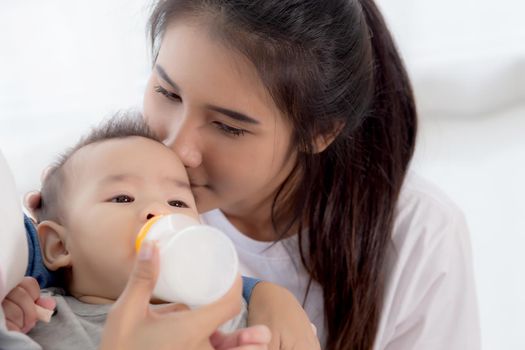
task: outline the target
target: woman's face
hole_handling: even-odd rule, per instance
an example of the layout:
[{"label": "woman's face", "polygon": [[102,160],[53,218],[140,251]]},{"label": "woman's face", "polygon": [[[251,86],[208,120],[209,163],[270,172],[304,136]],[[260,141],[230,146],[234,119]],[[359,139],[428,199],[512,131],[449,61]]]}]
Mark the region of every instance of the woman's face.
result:
[{"label": "woman's face", "polygon": [[199,211],[203,212],[220,207],[224,212],[241,217],[252,215],[268,208],[278,188],[291,171],[295,162],[295,152],[290,155],[291,126],[278,109],[261,82],[253,65],[243,56],[222,44],[210,34],[207,27],[184,23],[180,23],[168,27],[163,38],[158,57],[147,85],[144,102],[144,116],[151,127],[163,138],[165,142],[182,160],[187,169],[190,181]]}]

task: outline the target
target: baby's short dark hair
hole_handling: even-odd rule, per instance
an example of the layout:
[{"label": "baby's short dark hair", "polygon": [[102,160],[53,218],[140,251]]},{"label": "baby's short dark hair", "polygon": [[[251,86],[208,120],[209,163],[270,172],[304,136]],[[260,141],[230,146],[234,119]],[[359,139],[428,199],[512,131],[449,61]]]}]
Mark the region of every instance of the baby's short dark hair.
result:
[{"label": "baby's short dark hair", "polygon": [[96,127],[92,128],[90,132],[79,140],[76,145],[69,149],[58,157],[57,161],[52,165],[44,179],[42,184],[40,204],[36,211],[37,221],[52,220],[63,223],[61,197],[65,191],[67,184],[64,167],[67,161],[80,149],[86,146],[108,140],[137,136],[146,138],[160,142],[162,142],[148,126],[140,113],[125,111],[116,114]]}]

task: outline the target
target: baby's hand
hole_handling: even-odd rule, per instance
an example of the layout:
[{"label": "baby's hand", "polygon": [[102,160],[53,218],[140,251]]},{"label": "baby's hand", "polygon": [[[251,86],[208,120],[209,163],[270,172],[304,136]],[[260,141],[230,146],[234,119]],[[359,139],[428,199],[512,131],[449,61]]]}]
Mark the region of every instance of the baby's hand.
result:
[{"label": "baby's hand", "polygon": [[35,325],[37,320],[37,305],[49,310],[53,310],[57,303],[51,298],[40,298],[40,290],[37,280],[31,277],[24,277],[21,283],[11,290],[2,302],[2,306],[6,321],[7,329],[13,331],[17,331],[25,333],[29,332]]}]

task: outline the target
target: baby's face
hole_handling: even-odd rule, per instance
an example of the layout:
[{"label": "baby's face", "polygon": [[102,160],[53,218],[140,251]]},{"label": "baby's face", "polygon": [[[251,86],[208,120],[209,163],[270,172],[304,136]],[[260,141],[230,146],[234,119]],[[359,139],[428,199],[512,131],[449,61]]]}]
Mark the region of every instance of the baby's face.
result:
[{"label": "baby's face", "polygon": [[87,146],[79,150],[68,160],[66,171],[68,189],[65,196],[66,200],[64,208],[66,212],[63,225],[67,234],[65,246],[72,259],[72,279],[69,292],[74,295],[85,295],[112,300],[117,299],[125,286],[135,258],[136,253],[134,246],[136,236],[140,229],[150,217],[162,214],[179,213],[198,218],[198,214],[185,169],[179,158],[165,146],[152,140],[140,137],[129,137],[121,139],[109,140]]}]

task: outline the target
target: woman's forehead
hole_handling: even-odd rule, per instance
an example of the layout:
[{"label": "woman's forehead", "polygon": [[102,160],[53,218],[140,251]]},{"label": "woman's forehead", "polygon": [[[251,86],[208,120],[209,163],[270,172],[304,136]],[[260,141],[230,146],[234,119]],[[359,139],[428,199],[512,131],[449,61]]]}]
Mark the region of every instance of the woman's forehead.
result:
[{"label": "woman's forehead", "polygon": [[[176,84],[181,96],[198,103],[216,105],[220,107],[237,110],[248,115],[259,115],[263,118],[279,112],[271,96],[262,81],[255,66],[244,56],[239,52],[211,35],[206,27],[184,22],[168,26],[161,43],[156,65],[161,66],[167,77]],[[158,69],[154,69],[154,74],[158,74]],[[165,81],[165,77],[159,77]]]}]

